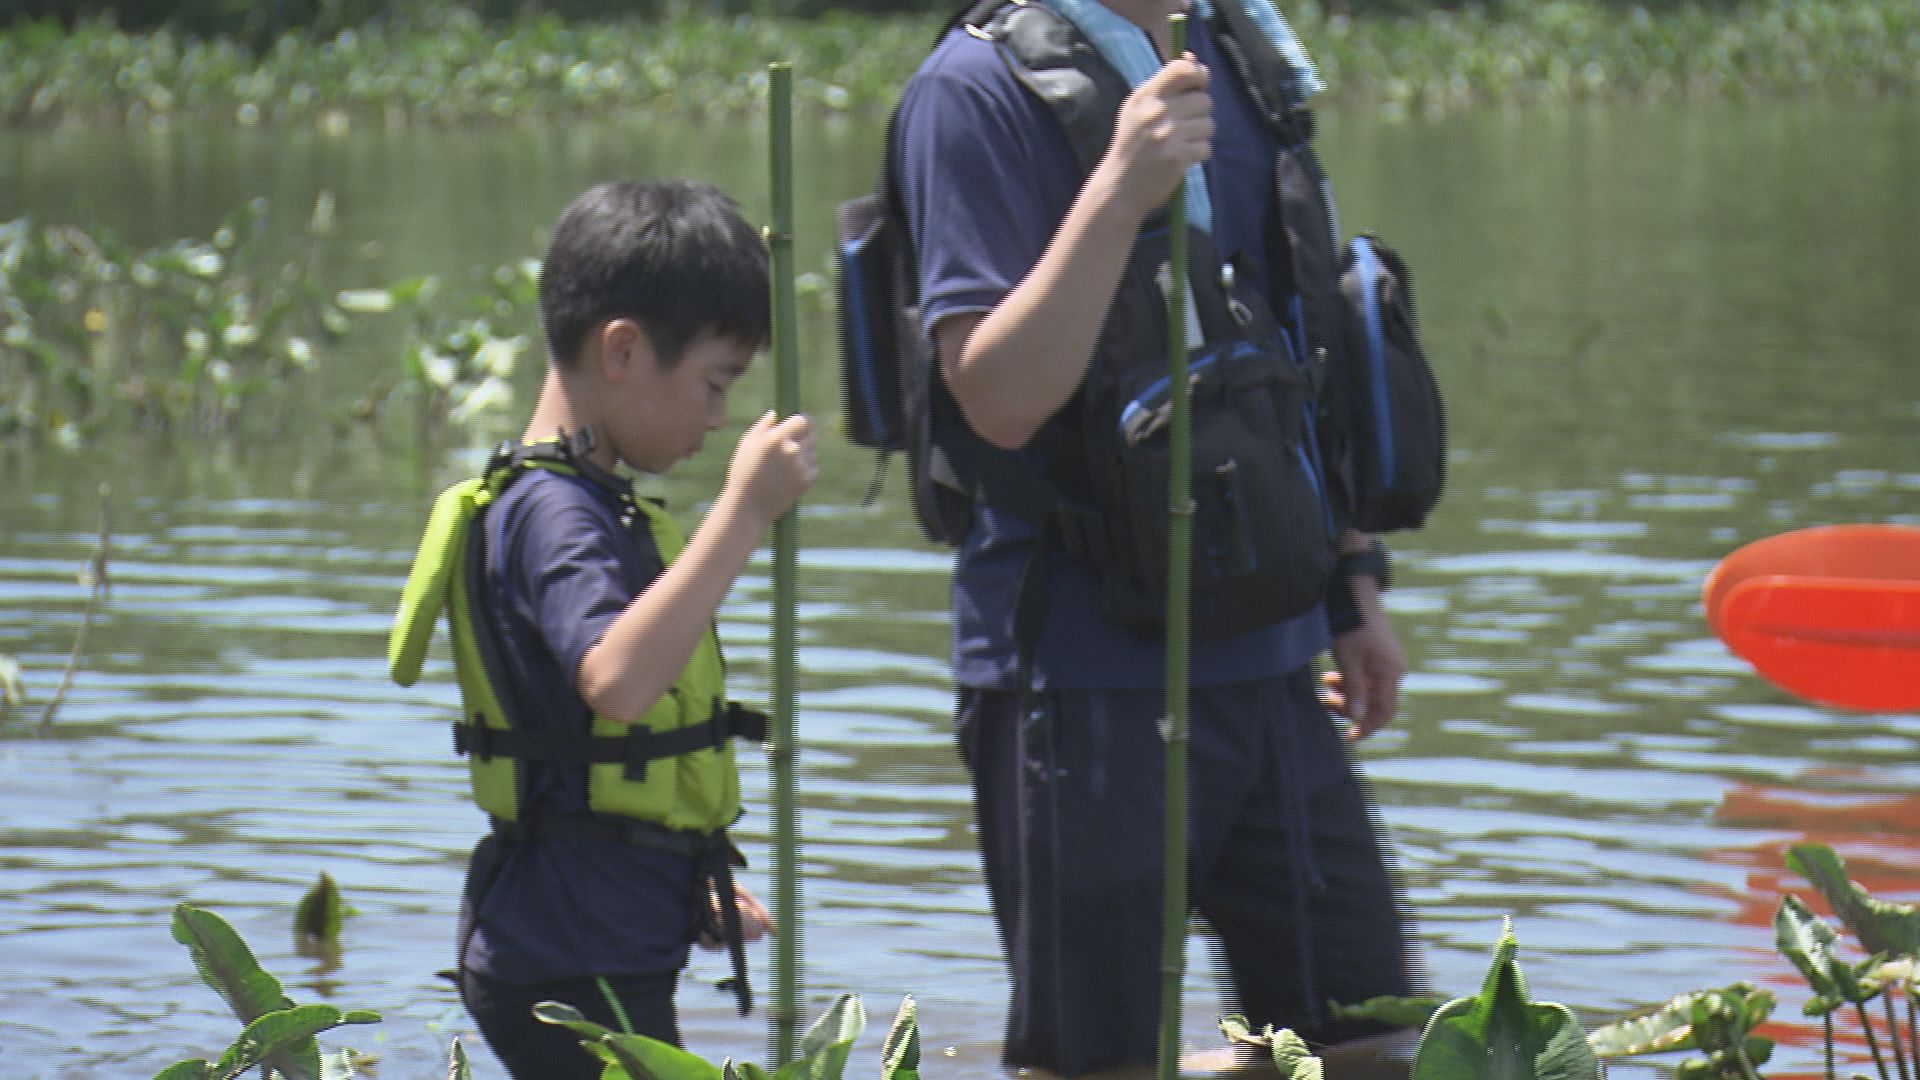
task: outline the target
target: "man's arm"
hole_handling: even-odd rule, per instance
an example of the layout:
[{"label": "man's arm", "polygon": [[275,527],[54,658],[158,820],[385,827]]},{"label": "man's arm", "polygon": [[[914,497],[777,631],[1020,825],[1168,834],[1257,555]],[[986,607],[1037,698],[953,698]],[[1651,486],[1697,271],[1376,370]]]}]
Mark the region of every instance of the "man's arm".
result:
[{"label": "man's arm", "polygon": [[991,312],[950,316],[934,327],[936,347],[947,385],[974,430],[991,444],[1010,449],[1022,447],[1071,396],[1082,380],[1141,223],[1168,198],[1189,167],[1208,158],[1213,128],[1206,70],[1188,55],[1168,65],[1132,93],[1121,108],[1112,142],[1035,266]]},{"label": "man's arm", "polygon": [[[1404,653],[1380,597],[1386,583],[1370,573],[1355,573],[1334,584],[1349,589],[1359,616],[1358,625],[1336,637],[1331,649],[1336,671],[1330,679],[1330,705],[1351,721],[1350,737],[1356,741],[1368,737],[1386,726],[1397,715],[1399,688],[1407,668]],[[1375,539],[1351,529],[1343,531],[1340,541],[1341,553],[1358,553],[1372,549]]]}]

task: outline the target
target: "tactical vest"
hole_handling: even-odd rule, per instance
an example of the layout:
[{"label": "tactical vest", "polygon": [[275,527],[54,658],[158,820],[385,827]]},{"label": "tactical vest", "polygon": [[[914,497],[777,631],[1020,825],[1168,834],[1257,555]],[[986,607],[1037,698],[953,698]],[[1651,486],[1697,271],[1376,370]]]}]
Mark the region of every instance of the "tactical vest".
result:
[{"label": "tactical vest", "polygon": [[[585,767],[589,809],[595,813],[657,825],[671,833],[702,837],[721,833],[740,814],[739,786],[731,740],[734,735],[765,739],[765,718],[726,701],[723,664],[716,635],[710,630],[667,692],[632,724],[595,715],[589,732],[536,731],[517,721],[516,691],[501,682],[498,646],[487,612],[484,512],[530,467],[577,474],[581,466],[564,448],[543,444],[497,452],[482,476],[454,483],[438,496],[406,585],[389,641],[390,673],[395,682],[408,687],[417,681],[435,622],[445,610],[463,708],[454,725],[455,750],[469,758],[474,800],[497,822],[520,824],[528,761]],[[647,500],[629,499],[630,513],[643,517],[664,566],[676,559],[685,540],[667,513]]]},{"label": "tactical vest", "polygon": [[[1214,38],[1276,140],[1278,151],[1268,210],[1269,295],[1260,295],[1219,258],[1208,235],[1190,227],[1190,366],[1194,417],[1192,633],[1201,640],[1249,631],[1302,614],[1321,602],[1336,564],[1335,527],[1317,439],[1319,393],[1329,356],[1342,350],[1334,213],[1323,172],[1309,145],[1312,118],[1297,96],[1292,68],[1234,0],[1214,0]],[[1046,524],[1063,548],[1096,570],[1108,619],[1147,634],[1164,627],[1167,560],[1167,220],[1159,213],[1142,227],[1081,388],[1034,439],[1049,469],[1040,485],[1021,477],[1025,469],[951,424],[934,438],[962,489],[975,499]],[[1014,75],[1058,117],[1086,177],[1106,152],[1128,84],[1070,22],[1040,2],[990,0],[968,14],[969,31],[996,43]],[[1035,629],[1016,626],[1016,636],[1030,640]]]}]

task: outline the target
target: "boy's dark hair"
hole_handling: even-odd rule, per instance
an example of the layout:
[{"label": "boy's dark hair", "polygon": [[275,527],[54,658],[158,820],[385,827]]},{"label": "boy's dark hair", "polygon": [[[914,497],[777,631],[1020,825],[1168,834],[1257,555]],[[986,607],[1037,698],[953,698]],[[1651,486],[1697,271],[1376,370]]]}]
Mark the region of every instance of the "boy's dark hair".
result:
[{"label": "boy's dark hair", "polygon": [[716,186],[696,181],[605,182],[581,194],[567,206],[555,226],[538,281],[541,319],[553,364],[571,368],[589,336],[611,319],[631,318],[643,328],[661,366],[671,368],[694,339],[708,333],[759,348],[770,336],[769,256],[759,233],[743,219],[736,203]]}]

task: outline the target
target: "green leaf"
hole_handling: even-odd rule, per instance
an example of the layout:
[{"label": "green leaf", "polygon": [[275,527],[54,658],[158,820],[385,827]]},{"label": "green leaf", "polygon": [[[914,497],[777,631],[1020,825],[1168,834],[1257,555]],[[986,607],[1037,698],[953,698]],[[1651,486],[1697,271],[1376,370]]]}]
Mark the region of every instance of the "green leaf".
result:
[{"label": "green leaf", "polygon": [[1705,994],[1717,991],[1700,991],[1677,996],[1653,1011],[1598,1028],[1588,1035],[1588,1042],[1601,1058],[1616,1058],[1695,1049],[1696,1044],[1692,1036],[1691,1018],[1694,1001]]},{"label": "green leaf", "polygon": [[471,1065],[464,1048],[464,1043],[457,1037],[452,1040],[447,1078],[451,1080],[472,1080]]},{"label": "green leaf", "polygon": [[[541,1002],[533,1007],[534,1016],[544,1022],[565,1027],[582,1037],[585,1045],[604,1060],[609,1061],[626,1074],[628,1080],[721,1080],[722,1069],[689,1052],[646,1036],[621,1034],[588,1020],[575,1007],[557,1002]],[[637,1072],[620,1063],[629,1055],[643,1071]]]},{"label": "green leaf", "polygon": [[1790,959],[1816,995],[1857,1003],[1867,1001],[1854,968],[1836,952],[1840,935],[1796,896],[1780,896],[1780,911],[1774,915],[1774,935],[1780,946],[1780,954]]},{"label": "green leaf", "polygon": [[1320,1059],[1312,1055],[1306,1043],[1290,1029],[1282,1029],[1276,1032],[1268,1028],[1273,1060],[1282,1080],[1322,1080],[1324,1067]]},{"label": "green leaf", "polygon": [[339,889],[331,877],[323,870],[316,885],[305,894],[297,907],[294,921],[296,941],[303,945],[325,948],[337,947],[342,927],[343,909]]},{"label": "green leaf", "polygon": [[209,1080],[213,1076],[210,1063],[202,1059],[181,1060],[157,1073],[154,1080]]},{"label": "green leaf", "polygon": [[187,946],[202,980],[225,1000],[238,1019],[249,1024],[266,1013],[291,1007],[294,1003],[286,997],[278,980],[262,969],[244,941],[226,922],[214,913],[182,902],[174,910],[172,934],[175,940]]},{"label": "green leaf", "polygon": [[234,1077],[258,1064],[267,1063],[291,1080],[302,1078],[319,1080],[322,1070],[315,1035],[340,1025],[343,1017],[341,1011],[332,1005],[317,1004],[294,1007],[265,1014],[251,1023],[214,1066],[214,1075],[222,1077]]},{"label": "green leaf", "polygon": [[1789,848],[1786,860],[1788,866],[1809,880],[1828,902],[1842,922],[1869,953],[1886,953],[1896,957],[1920,957],[1920,906],[1879,901],[1847,877],[1844,862],[1827,845],[1801,844]]},{"label": "green leaf", "polygon": [[1382,996],[1351,1004],[1329,1002],[1329,1015],[1336,1020],[1371,1021],[1399,1028],[1424,1029],[1433,1016],[1448,1000],[1444,998],[1432,995],[1408,997]]},{"label": "green leaf", "polygon": [[904,997],[882,1045],[882,1080],[917,1080],[921,1054],[919,1033],[917,1025],[917,1007],[913,996]]},{"label": "green leaf", "polygon": [[799,1041],[797,1058],[773,1073],[775,1080],[841,1080],[852,1045],[864,1030],[866,1021],[863,1007],[857,995],[843,994],[809,1029]]},{"label": "green leaf", "polygon": [[1281,1080],[1322,1080],[1324,1063],[1312,1054],[1305,1042],[1291,1029],[1276,1030],[1268,1024],[1258,1036],[1251,1032],[1250,1024],[1243,1016],[1231,1015],[1220,1018],[1219,1026],[1230,1041],[1256,1046],[1268,1049]]},{"label": "green leaf", "polygon": [[1496,946],[1492,963],[1479,996],[1451,1001],[1434,1015],[1419,1045],[1410,1080],[1599,1080],[1599,1063],[1575,1015],[1561,1004],[1532,1002],[1516,960],[1517,945],[1509,926]]}]

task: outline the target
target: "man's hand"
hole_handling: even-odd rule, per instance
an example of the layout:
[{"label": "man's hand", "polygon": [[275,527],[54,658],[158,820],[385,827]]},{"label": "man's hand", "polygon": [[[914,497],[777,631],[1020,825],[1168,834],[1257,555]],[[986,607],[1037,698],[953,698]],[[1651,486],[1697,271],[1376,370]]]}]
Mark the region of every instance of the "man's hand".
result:
[{"label": "man's hand", "polygon": [[[734,893],[740,919],[742,941],[746,943],[754,942],[769,935],[774,930],[772,918],[766,908],[744,885],[735,882]],[[719,950],[726,944],[703,932],[697,941],[701,948],[709,950]],[[721,920],[720,901],[718,895],[709,895],[716,922]]]},{"label": "man's hand", "polygon": [[1124,205],[1142,221],[1166,202],[1189,167],[1209,159],[1214,128],[1207,70],[1188,53],[1164,66],[1128,96],[1118,114],[1112,140],[1095,173],[1104,173]]},{"label": "man's hand", "polygon": [[1387,725],[1397,713],[1400,684],[1405,675],[1406,663],[1404,653],[1384,609],[1376,584],[1370,577],[1359,575],[1348,581],[1361,615],[1360,626],[1336,638],[1331,648],[1336,670],[1326,674],[1322,696],[1329,709],[1346,717],[1350,723],[1349,738],[1354,741],[1365,739]]}]

